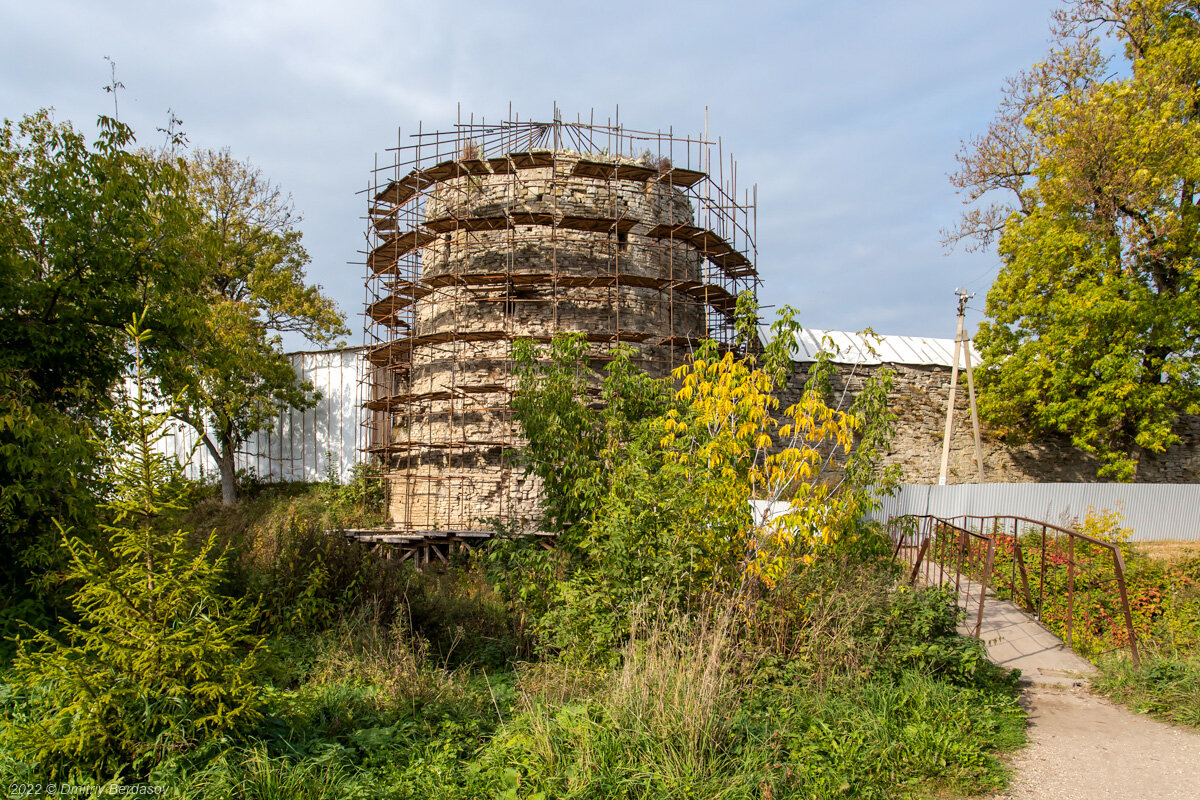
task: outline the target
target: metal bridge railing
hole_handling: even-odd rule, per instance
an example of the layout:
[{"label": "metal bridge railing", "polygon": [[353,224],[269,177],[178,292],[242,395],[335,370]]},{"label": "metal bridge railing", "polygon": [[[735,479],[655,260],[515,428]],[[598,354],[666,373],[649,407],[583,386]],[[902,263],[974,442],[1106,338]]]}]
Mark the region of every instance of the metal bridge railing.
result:
[{"label": "metal bridge railing", "polygon": [[[922,579],[926,584],[952,587],[969,620],[974,615],[973,636],[979,637],[988,593],[1015,604],[1060,635],[1071,649],[1086,649],[1095,656],[1097,647],[1116,640],[1116,649],[1128,647],[1135,666],[1139,656],[1126,585],[1124,556],[1117,544],[1050,523],[1017,516],[960,516],[947,519],[930,515],[902,515],[889,520],[888,527],[897,560],[910,566],[910,583]],[[1065,610],[1054,600],[1065,593]]]}]

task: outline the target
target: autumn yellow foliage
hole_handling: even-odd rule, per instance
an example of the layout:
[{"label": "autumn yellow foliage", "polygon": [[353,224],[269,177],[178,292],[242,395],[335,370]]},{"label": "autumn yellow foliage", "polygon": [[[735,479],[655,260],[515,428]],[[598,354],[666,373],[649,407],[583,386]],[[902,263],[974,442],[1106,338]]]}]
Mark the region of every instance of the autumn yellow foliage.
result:
[{"label": "autumn yellow foliage", "polygon": [[733,549],[744,554],[740,570],[771,587],[788,567],[788,558],[810,563],[822,549],[833,546],[847,527],[847,513],[853,513],[854,506],[820,477],[834,449],[849,455],[859,423],[853,414],[831,408],[814,388],[805,390],[799,400],[779,413],[780,402],[772,376],[751,357],[738,358],[730,353],[700,357],[674,371],[677,404],[659,419],[666,462],[685,468],[688,485],[708,494],[707,505],[730,512],[752,500],[788,504],[783,514],[752,515],[748,524],[739,527]]}]

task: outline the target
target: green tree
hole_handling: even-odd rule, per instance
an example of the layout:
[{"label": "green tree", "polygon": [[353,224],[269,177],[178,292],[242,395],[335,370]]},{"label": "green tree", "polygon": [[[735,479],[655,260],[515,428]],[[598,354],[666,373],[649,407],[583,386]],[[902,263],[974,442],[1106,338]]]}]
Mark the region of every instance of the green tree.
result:
[{"label": "green tree", "polygon": [[[1010,201],[972,208],[949,239],[971,238],[980,247],[997,240],[1003,267],[987,297],[986,316],[976,340],[983,353],[980,411],[1002,431],[1019,435],[1064,434],[1078,447],[1101,458],[1100,476],[1132,480],[1143,452],[1160,452],[1178,440],[1175,426],[1180,415],[1200,413],[1200,372],[1196,360],[1200,329],[1200,211],[1196,206],[1200,177],[1200,4],[1192,0],[1072,0],[1054,16],[1054,46],[1047,59],[1009,82],[999,112],[987,132],[964,147],[954,181],[970,204],[994,193],[1005,193]],[[1122,46],[1118,56],[1106,55],[1114,42]]]},{"label": "green tree", "polygon": [[248,163],[236,161],[228,152],[201,151],[187,162],[189,192],[201,218],[190,241],[203,278],[200,315],[188,341],[155,351],[151,368],[166,390],[180,398],[176,416],[196,429],[204,446],[219,465],[223,503],[230,504],[236,501],[235,455],[248,436],[270,424],[281,406],[310,408],[318,399],[311,385],[300,383],[282,348],[280,333],[298,333],[322,345],[349,332],[335,303],[305,281],[305,267],[309,259],[296,226],[300,220],[289,197]]},{"label": "green tree", "polygon": [[525,338],[514,343],[513,354],[518,386],[511,405],[529,444],[515,455],[528,471],[543,480],[543,527],[561,534],[564,546],[574,547],[582,533],[578,526],[595,513],[613,469],[626,457],[624,450],[640,424],[666,411],[669,405],[669,381],[651,378],[631,365],[632,349],[627,346],[614,348],[600,378],[587,359],[588,342],[582,333],[557,335],[545,349]]},{"label": "green tree", "polygon": [[[218,593],[224,574],[214,535],[194,550],[187,531],[165,528],[165,514],[183,508],[178,462],[155,451],[169,413],[151,410],[162,403],[149,395],[139,355],[133,392],[110,411],[111,435],[107,443],[113,492],[101,508],[106,545],[93,546],[63,531],[70,562],[66,577],[77,586],[71,599],[78,622],[64,620],[57,636],[39,632],[18,642],[12,682],[24,701],[25,719],[0,721],[0,744],[42,778],[102,779],[144,771],[164,758],[216,737],[244,732],[261,718],[262,696],[257,680],[263,641],[251,635],[251,609]],[[129,331],[139,351],[149,336],[134,324]]]},{"label": "green tree", "polygon": [[34,541],[55,536],[52,519],[78,524],[90,508],[89,479],[95,456],[88,445],[90,425],[129,361],[122,327],[134,312],[150,307],[145,323],[167,345],[187,327],[191,306],[162,299],[194,296],[195,275],[185,242],[195,216],[185,200],[186,177],[177,161],[136,150],[133,130],[113,118],[100,117],[96,141],[91,144],[68,123],[58,123],[43,110],[15,123],[6,119],[0,127],[0,570],[0,575],[20,568],[20,556]]},{"label": "green tree", "polygon": [[[40,111],[15,124],[6,119],[0,131],[0,342],[0,369],[19,373],[32,381],[42,399],[76,410],[82,400],[98,401],[114,385],[129,362],[122,329],[131,315],[149,307],[146,327],[166,334],[179,330],[185,307],[157,301],[166,294],[188,293],[196,272],[188,267],[186,235],[195,218],[186,201],[186,177],[177,160],[136,150],[133,130],[114,119],[100,117],[98,138],[91,146],[67,123],[55,123],[48,111]],[[87,387],[90,395],[71,391]]]}]

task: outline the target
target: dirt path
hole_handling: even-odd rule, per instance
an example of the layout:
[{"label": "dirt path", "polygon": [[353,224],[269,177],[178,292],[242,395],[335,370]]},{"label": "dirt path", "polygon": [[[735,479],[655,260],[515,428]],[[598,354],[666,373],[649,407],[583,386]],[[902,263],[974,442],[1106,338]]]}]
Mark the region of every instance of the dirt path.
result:
[{"label": "dirt path", "polygon": [[992,661],[1008,668],[1019,667],[1027,687],[1021,699],[1029,713],[1029,746],[1012,756],[1013,782],[1007,792],[994,796],[994,800],[1200,800],[1200,731],[1173,726],[1133,713],[1087,691],[1084,685],[1095,667],[1065,647],[1061,641],[1013,604],[990,597],[985,604],[980,634]]},{"label": "dirt path", "polygon": [[1196,800],[1200,797],[1200,732],[1167,724],[1125,710],[1080,688],[1031,688],[1022,696],[1030,715],[1030,744],[1013,757],[1014,781],[1006,793],[995,795],[993,800]]}]

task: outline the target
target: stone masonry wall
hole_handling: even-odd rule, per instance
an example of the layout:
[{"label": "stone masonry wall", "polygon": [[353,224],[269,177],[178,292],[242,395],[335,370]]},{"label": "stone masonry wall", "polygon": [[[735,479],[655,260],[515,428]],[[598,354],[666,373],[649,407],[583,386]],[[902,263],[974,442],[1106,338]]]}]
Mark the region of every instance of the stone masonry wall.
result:
[{"label": "stone masonry wall", "polygon": [[[392,465],[389,506],[392,522],[418,529],[469,529],[496,517],[527,526],[537,519],[541,482],[512,465],[506,450],[518,444],[518,432],[506,405],[512,385],[508,358],[513,339],[525,336],[547,339],[560,331],[582,331],[594,338],[593,356],[605,352],[617,335],[635,350],[638,366],[661,375],[682,358],[683,348],[659,343],[669,336],[696,338],[706,335],[704,303],[673,288],[672,283],[703,281],[702,257],[686,243],[669,244],[644,234],[658,224],[693,224],[693,210],[685,193],[657,181],[602,180],[570,174],[579,156],[558,151],[551,166],[502,174],[462,176],[432,186],[425,197],[425,221],[458,220],[420,251],[420,279],[435,288],[417,304],[413,337],[448,336],[448,340],[415,344],[401,391],[415,398],[393,417],[392,441],[409,444]],[[495,230],[472,229],[472,220],[506,218],[517,213],[626,220],[625,231],[587,231],[564,226],[510,224]]]},{"label": "stone masonry wall", "polygon": [[[937,484],[951,374],[950,367],[893,364],[894,380],[889,405],[897,415],[896,432],[886,463],[901,465],[904,483]],[[985,426],[981,429],[985,482],[1095,482],[1098,460],[1073,447],[1065,438],[1018,444],[1005,443]],[[1179,430],[1182,441],[1162,454],[1147,454],[1140,465],[1136,481],[1178,483],[1200,481],[1200,416],[1181,419]],[[978,480],[965,374],[960,376],[956,397],[956,411],[948,464],[948,483],[969,483]],[[845,392],[844,407],[850,406],[867,376],[879,367],[838,365],[838,376],[833,385],[835,399]],[[808,364],[799,364],[790,384],[790,396],[796,397],[807,376]]]}]

